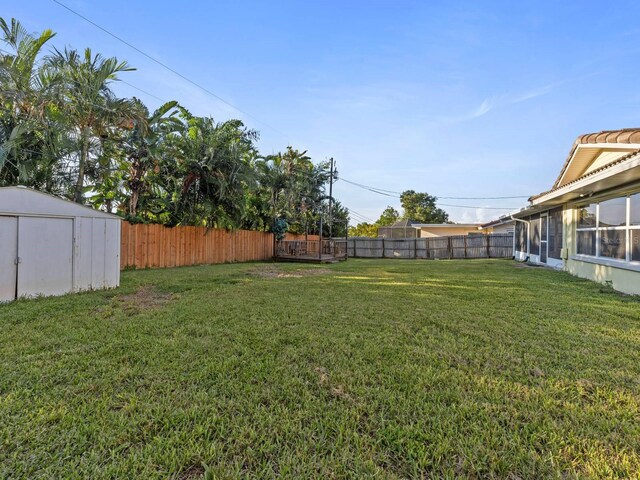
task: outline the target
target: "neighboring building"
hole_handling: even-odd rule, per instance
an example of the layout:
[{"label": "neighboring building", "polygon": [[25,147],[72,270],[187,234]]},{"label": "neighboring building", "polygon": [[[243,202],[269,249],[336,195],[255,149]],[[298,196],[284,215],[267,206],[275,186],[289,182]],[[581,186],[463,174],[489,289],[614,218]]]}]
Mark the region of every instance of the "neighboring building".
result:
[{"label": "neighboring building", "polygon": [[582,135],[576,140],[557,179],[550,190],[531,197],[529,206],[512,216],[516,221],[514,244],[515,258],[563,269],[577,276],[612,285],[618,291],[640,295],[640,129],[625,129]]},{"label": "neighboring building", "polygon": [[75,291],[118,287],[120,278],[120,239],[121,219],[117,216],[102,212],[40,192],[22,187],[0,187],[0,282],[0,303],[22,297],[59,295]]},{"label": "neighboring building", "polygon": [[419,236],[412,220],[400,220],[389,226],[383,227],[378,228],[378,238],[393,238],[397,239],[404,238],[415,238]]},{"label": "neighboring building", "polygon": [[502,216],[497,219],[482,225],[481,226],[483,233],[502,234],[513,234],[515,229],[515,225],[516,221],[511,218],[511,216]]},{"label": "neighboring building", "polygon": [[425,238],[462,235],[476,234],[491,233],[486,231],[484,232],[480,230],[481,224],[470,223],[468,224],[422,224],[414,223],[413,227],[417,229],[419,238]]}]

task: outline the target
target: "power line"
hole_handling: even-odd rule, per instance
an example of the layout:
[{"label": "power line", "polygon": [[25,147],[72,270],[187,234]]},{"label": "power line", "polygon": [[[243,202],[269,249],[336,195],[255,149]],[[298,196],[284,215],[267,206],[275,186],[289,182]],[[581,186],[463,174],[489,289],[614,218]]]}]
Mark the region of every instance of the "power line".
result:
[{"label": "power line", "polygon": [[208,94],[223,103],[229,106],[238,112],[243,114],[257,122],[271,129],[286,138],[286,134],[278,129],[234,105],[220,96],[174,69],[127,41],[98,24],[66,5],[58,0],[51,0],[55,3],[109,35],[152,61]]},{"label": "power line", "polygon": [[349,208],[345,207],[349,213],[355,215],[353,216],[359,217],[363,220],[367,221],[372,223],[374,221],[369,218]]},{"label": "power line", "polygon": [[[484,209],[493,210],[516,210],[518,207],[488,207],[478,206],[462,205],[442,203],[438,201],[439,198],[458,199],[472,199],[477,200],[496,199],[519,198],[529,198],[527,197],[456,197],[436,197],[436,204],[440,206],[459,208]],[[393,195],[365,185],[342,178],[340,178],[341,180],[377,194],[378,194],[394,198],[401,198],[397,195]]]},{"label": "power line", "polygon": [[516,210],[520,207],[490,207],[478,206],[460,205],[448,204],[437,202],[436,203],[441,206],[452,207],[465,208],[476,209],[503,210]]},{"label": "power line", "polygon": [[346,179],[342,177],[339,178],[339,179],[354,185],[362,188],[374,190],[379,192],[383,192],[391,194],[395,194],[399,195],[403,192],[399,192],[387,190],[375,187],[369,186],[349,180]]},{"label": "power line", "polygon": [[359,222],[369,223],[373,223],[373,221],[367,218],[354,214],[354,212],[353,211],[349,211],[349,217]]},{"label": "power line", "polygon": [[[340,177],[339,179],[359,187],[379,194],[388,196],[393,197],[401,195],[401,192],[392,191],[366,185],[359,183]],[[486,197],[463,197],[445,196],[441,196],[436,195],[437,199],[442,199],[469,200],[499,200],[506,199],[529,198],[529,196],[508,196]],[[395,194],[397,195],[390,195]]]},{"label": "power line", "polygon": [[120,79],[116,80],[119,81],[147,95],[148,96],[153,98],[159,101],[164,103],[166,101],[165,100],[159,97],[140,88],[124,80]]},{"label": "power line", "polygon": [[394,198],[400,198],[400,196],[389,193],[386,193],[377,189],[360,184],[357,183],[346,179],[340,176],[339,180],[341,180],[350,184],[352,184],[360,188],[382,195]]},{"label": "power line", "polygon": [[523,195],[521,196],[508,196],[486,197],[461,197],[443,196],[439,196],[436,198],[443,199],[467,200],[491,200],[514,199],[528,199],[531,195]]}]

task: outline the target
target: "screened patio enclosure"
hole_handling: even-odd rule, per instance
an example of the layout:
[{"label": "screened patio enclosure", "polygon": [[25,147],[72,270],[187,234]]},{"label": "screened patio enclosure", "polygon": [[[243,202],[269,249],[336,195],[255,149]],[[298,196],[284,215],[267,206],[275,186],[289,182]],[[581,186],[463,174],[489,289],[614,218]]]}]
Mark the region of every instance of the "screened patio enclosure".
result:
[{"label": "screened patio enclosure", "polygon": [[563,234],[563,211],[562,206],[521,218],[515,223],[514,252],[526,255],[519,260],[524,260],[528,256],[530,261],[551,266],[561,266],[562,262]]}]

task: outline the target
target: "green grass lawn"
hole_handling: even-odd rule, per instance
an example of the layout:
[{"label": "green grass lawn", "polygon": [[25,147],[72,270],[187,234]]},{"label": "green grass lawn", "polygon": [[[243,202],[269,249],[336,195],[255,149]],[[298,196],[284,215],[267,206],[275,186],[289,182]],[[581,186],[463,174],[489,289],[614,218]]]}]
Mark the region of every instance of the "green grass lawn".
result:
[{"label": "green grass lawn", "polygon": [[170,478],[377,477],[381,478],[432,477],[512,478],[636,477],[640,475],[640,301],[587,281],[541,268],[520,268],[510,261],[376,261],[354,260],[331,266],[244,264],[124,272],[121,289],[26,301],[0,306],[0,478]]}]

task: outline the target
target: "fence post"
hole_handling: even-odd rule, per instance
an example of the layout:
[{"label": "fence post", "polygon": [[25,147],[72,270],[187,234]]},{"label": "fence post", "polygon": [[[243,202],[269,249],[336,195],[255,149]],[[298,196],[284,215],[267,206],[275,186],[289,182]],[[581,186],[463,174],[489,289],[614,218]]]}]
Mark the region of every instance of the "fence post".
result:
[{"label": "fence post", "polygon": [[418,257],[417,247],[418,245],[418,240],[416,237],[414,240],[414,258],[417,259]]},{"label": "fence post", "polygon": [[385,239],[386,238],[382,237],[382,258],[385,258]]},{"label": "fence post", "polygon": [[491,258],[490,251],[490,241],[489,235],[485,235],[486,241],[487,258]]},{"label": "fence post", "polygon": [[451,236],[448,236],[447,238],[448,242],[447,243],[447,247],[449,255],[449,259],[452,259],[453,253],[451,238]]},{"label": "fence post", "polygon": [[464,247],[464,257],[466,260],[467,256],[467,236],[465,236],[463,237]]}]

